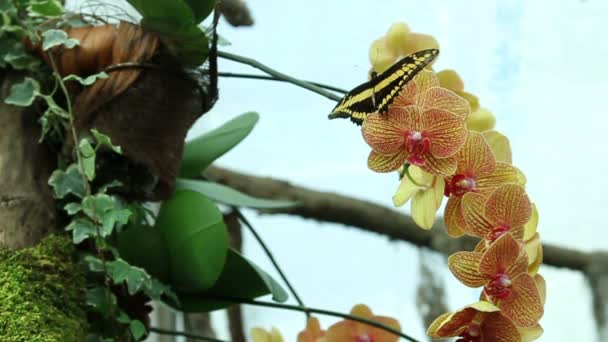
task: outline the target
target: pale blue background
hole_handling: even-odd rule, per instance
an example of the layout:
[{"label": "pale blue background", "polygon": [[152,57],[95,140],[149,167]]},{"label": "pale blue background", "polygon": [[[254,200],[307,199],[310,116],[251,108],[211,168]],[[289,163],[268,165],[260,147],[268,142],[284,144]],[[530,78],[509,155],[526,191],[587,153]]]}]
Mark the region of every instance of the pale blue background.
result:
[{"label": "pale blue background", "polygon": [[[544,242],[586,250],[608,249],[606,226],[608,158],[605,153],[607,116],[605,102],[608,85],[608,45],[604,42],[608,32],[608,0],[469,1],[384,1],[312,0],[306,1],[248,0],[257,24],[252,28],[235,29],[222,22],[218,31],[233,44],[222,49],[254,58],[293,76],[350,88],[365,80],[369,65],[367,58],[369,44],[397,21],[406,21],[414,31],[435,35],[442,47],[436,69],[454,68],[463,76],[467,90],[479,96],[482,105],[496,113],[499,129],[511,138],[515,164],[528,175],[528,191],[540,210],[540,233]],[[254,110],[262,115],[258,126],[244,143],[220,160],[220,165],[259,175],[274,176],[317,189],[339,192],[389,205],[397,183],[395,175],[376,174],[366,169],[367,148],[357,127],[344,120],[328,121],[325,117],[335,103],[318,95],[288,84],[263,81],[220,79],[220,100],[215,108],[193,127],[191,138],[243,112]],[[424,340],[424,330],[415,306],[415,293],[418,280],[418,251],[407,243],[395,242],[351,228],[288,217],[264,216],[248,213],[308,305],[347,312],[354,303],[365,302],[376,312],[398,318],[405,332]],[[540,341],[592,341],[596,339],[589,289],[580,273],[544,267],[540,270],[548,282],[548,298],[542,323],[546,331]],[[246,326],[279,327],[289,342],[303,326],[302,314],[261,308],[246,307]],[[458,283],[449,273],[442,257],[432,259],[445,281],[451,310],[474,301],[479,293]],[[275,275],[268,260],[248,234],[245,240],[245,254]],[[220,60],[220,70],[251,72],[251,68]],[[220,338],[228,338],[222,313],[213,315]],[[321,321],[325,328],[337,320],[322,316]]]}]

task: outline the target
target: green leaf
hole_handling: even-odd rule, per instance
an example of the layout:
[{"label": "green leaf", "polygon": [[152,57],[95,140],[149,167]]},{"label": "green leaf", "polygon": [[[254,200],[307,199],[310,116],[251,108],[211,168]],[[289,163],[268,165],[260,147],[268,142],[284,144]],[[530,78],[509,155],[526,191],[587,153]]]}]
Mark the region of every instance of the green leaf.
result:
[{"label": "green leaf", "polygon": [[87,139],[82,139],[79,144],[78,149],[79,147],[79,153],[81,154],[84,171],[87,178],[90,181],[94,180],[95,176],[95,163],[96,155],[95,151],[93,147]]},{"label": "green leaf", "polygon": [[179,176],[185,178],[194,178],[199,177],[202,171],[218,158],[230,150],[244,139],[252,130],[259,119],[259,115],[254,112],[248,112],[237,117],[229,121],[220,127],[196,138],[186,143],[181,166]]},{"label": "green leaf", "polygon": [[10,94],[5,100],[5,103],[10,104],[17,106],[26,107],[30,106],[34,101],[36,97],[40,94],[40,86],[38,82],[32,78],[26,77],[24,81],[20,83],[15,84],[11,87]]},{"label": "green leaf", "polygon": [[43,0],[32,3],[27,10],[36,15],[47,17],[60,16],[64,14],[64,9],[60,2],[56,0]]},{"label": "green leaf", "polygon": [[[148,0],[127,0],[142,16],[144,20],[152,19],[156,22],[163,23],[165,26],[174,28],[186,27],[191,26],[196,24],[193,11],[183,0],[156,0],[152,1]],[[150,25],[149,29],[155,31],[155,27]]]},{"label": "green leaf", "polygon": [[130,210],[121,208],[115,198],[104,193],[99,193],[93,196],[86,196],[82,202],[83,212],[94,221],[101,222],[102,226],[100,231],[102,238],[111,235],[114,229],[117,224],[122,225],[127,224],[130,216],[132,214]]},{"label": "green leaf", "polygon": [[234,189],[224,185],[212,182],[200,180],[179,179],[179,177],[176,182],[176,189],[184,189],[196,191],[208,197],[213,200],[224,204],[242,207],[246,207],[264,209],[276,209],[293,207],[298,204],[297,202],[285,200],[273,200],[257,198],[242,193]]},{"label": "green leaf", "polygon": [[155,227],[140,225],[129,225],[118,235],[117,242],[117,247],[122,258],[131,264],[144,268],[149,274],[165,282],[169,281],[170,277],[169,269],[170,265],[168,250],[160,230]]},{"label": "green leaf", "polygon": [[224,223],[222,214],[214,203],[204,196],[196,192],[184,190],[175,192],[162,206],[157,217],[156,226],[161,231],[166,242],[171,262],[171,271],[172,285],[196,291],[202,291],[212,286],[218,278],[223,268],[228,246],[228,236],[227,229]]},{"label": "green leaf", "polygon": [[76,75],[69,75],[63,78],[64,81],[76,81],[85,86],[89,86],[93,84],[99,79],[106,79],[110,76],[107,73],[102,71],[102,72],[83,78]]},{"label": "green leaf", "polygon": [[194,19],[195,23],[199,23],[209,15],[213,10],[215,6],[215,0],[184,0],[192,10],[194,14]]},{"label": "green leaf", "polygon": [[71,164],[65,171],[61,170],[55,170],[50,177],[48,183],[54,190],[56,199],[62,199],[69,194],[73,194],[80,198],[84,198],[85,194],[85,188],[82,176],[79,171],[77,164]]},{"label": "green leaf", "polygon": [[144,269],[129,264],[121,258],[107,263],[108,272],[116,285],[126,281],[129,294],[133,295],[143,288],[142,287],[146,281],[150,281],[150,277]]},{"label": "green leaf", "polygon": [[86,296],[86,304],[90,306],[100,313],[105,317],[109,317],[114,315],[114,313],[118,310],[118,306],[116,297],[109,289],[105,287],[100,286],[91,289],[87,289]]},{"label": "green leaf", "polygon": [[64,206],[64,210],[68,213],[68,215],[72,216],[76,214],[82,210],[82,207],[80,203],[72,202],[70,203],[69,203]]},{"label": "green leaf", "polygon": [[97,234],[97,228],[95,224],[91,220],[83,218],[79,218],[71,222],[65,229],[68,231],[72,231],[73,241],[74,244],[79,244],[86,239],[95,237]]},{"label": "green leaf", "polygon": [[65,31],[56,29],[51,29],[42,33],[43,41],[42,47],[44,51],[46,51],[54,47],[62,45],[69,49],[79,45],[79,41],[75,39],[69,38],[68,34]]},{"label": "green leaf", "polygon": [[97,142],[99,146],[104,146],[115,152],[119,154],[122,154],[122,150],[120,146],[117,146],[113,144],[110,137],[102,133],[95,129],[91,129],[91,131]]},{"label": "green leaf", "polygon": [[227,297],[251,299],[268,294],[272,294],[274,301],[283,302],[288,299],[288,294],[272,277],[253,263],[234,250],[230,249],[228,253],[225,266],[220,277],[213,287],[205,291],[197,293],[186,293],[178,292],[178,297],[181,304],[172,303],[169,299],[165,302],[173,307],[186,312],[206,312],[227,307],[234,304],[233,302],[221,301],[216,298]]},{"label": "green leaf", "polygon": [[145,336],[147,332],[145,327],[143,323],[141,321],[137,320],[131,320],[130,324],[129,325],[129,329],[135,341],[138,341]]},{"label": "green leaf", "polygon": [[193,67],[201,65],[207,59],[209,50],[209,42],[207,36],[199,27],[195,25],[180,27],[176,28],[154,20],[143,18],[142,25],[150,30],[158,33],[163,44],[176,59],[183,65]]}]

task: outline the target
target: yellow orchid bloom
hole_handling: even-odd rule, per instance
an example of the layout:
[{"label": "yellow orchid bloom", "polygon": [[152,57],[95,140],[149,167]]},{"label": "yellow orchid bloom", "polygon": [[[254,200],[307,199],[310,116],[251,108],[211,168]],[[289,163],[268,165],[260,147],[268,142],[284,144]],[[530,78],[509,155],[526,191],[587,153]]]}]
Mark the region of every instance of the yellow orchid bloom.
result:
[{"label": "yellow orchid bloom", "polygon": [[276,327],[272,327],[271,331],[267,331],[264,329],[257,327],[251,328],[250,334],[253,342],[283,342],[284,340],[280,332]]},{"label": "yellow orchid bloom", "polygon": [[400,207],[411,199],[411,207],[412,217],[417,225],[424,229],[430,229],[433,225],[436,217],[436,213],[441,205],[443,198],[445,184],[443,178],[435,176],[425,172],[417,166],[410,165],[407,171],[409,175],[404,175],[393,198],[393,203],[396,207]]}]

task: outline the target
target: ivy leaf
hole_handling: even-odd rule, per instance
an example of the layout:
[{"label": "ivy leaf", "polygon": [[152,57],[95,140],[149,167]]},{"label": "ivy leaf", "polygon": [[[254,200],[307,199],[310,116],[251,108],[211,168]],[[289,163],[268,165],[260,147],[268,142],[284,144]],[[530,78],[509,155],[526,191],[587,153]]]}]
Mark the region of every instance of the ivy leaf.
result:
[{"label": "ivy leaf", "polygon": [[61,170],[55,170],[49,179],[48,183],[54,190],[56,199],[62,199],[69,194],[73,194],[80,198],[85,198],[85,188],[82,176],[79,171],[77,164],[71,164],[65,171]]},{"label": "ivy leaf", "polygon": [[122,154],[122,150],[120,146],[117,146],[113,144],[110,137],[102,133],[95,129],[92,129],[91,131],[96,140],[99,145],[107,147],[115,152],[119,154]]},{"label": "ivy leaf", "polygon": [[27,107],[31,105],[34,101],[36,97],[40,94],[40,86],[38,82],[32,78],[26,77],[24,81],[20,83],[15,84],[11,87],[10,94],[5,100],[5,103],[23,107]]},{"label": "ivy leaf", "polygon": [[95,256],[89,254],[89,255],[84,256],[83,261],[86,265],[88,270],[92,272],[103,272],[104,270],[103,264],[102,260]]},{"label": "ivy leaf", "polygon": [[123,225],[127,224],[132,213],[130,210],[121,208],[115,198],[104,193],[100,193],[93,196],[87,196],[82,203],[83,210],[86,215],[95,221],[101,222],[102,226],[101,232],[101,236],[104,237],[111,235],[116,225],[119,224]]},{"label": "ivy leaf", "polygon": [[64,206],[64,210],[68,213],[68,215],[72,216],[76,214],[82,210],[82,207],[80,203],[72,202],[70,203],[69,203]]},{"label": "ivy leaf", "polygon": [[110,76],[107,73],[102,71],[102,72],[83,78],[76,75],[69,75],[63,78],[64,81],[76,81],[80,83],[81,85],[85,86],[89,86],[93,84],[99,79],[106,79]]},{"label": "ivy leaf", "polygon": [[87,178],[90,181],[94,180],[95,176],[95,163],[96,155],[95,151],[93,147],[87,139],[82,139],[79,144],[79,153],[81,154],[84,171]]},{"label": "ivy leaf", "polygon": [[40,0],[33,3],[27,8],[29,12],[35,15],[47,17],[51,17],[60,16],[64,14],[64,9],[60,2],[56,0]]},{"label": "ivy leaf", "polygon": [[119,284],[123,282],[126,282],[129,294],[133,295],[141,289],[145,282],[151,280],[149,276],[144,269],[129,264],[121,258],[107,263],[108,271],[115,284]]},{"label": "ivy leaf", "polygon": [[99,286],[87,290],[86,295],[86,304],[90,306],[100,313],[105,317],[109,317],[114,315],[118,308],[117,300],[114,294],[105,287]]},{"label": "ivy leaf", "polygon": [[62,45],[69,49],[70,49],[80,44],[78,40],[70,38],[66,32],[62,30],[55,29],[51,29],[42,33],[43,41],[42,47],[44,51],[46,51],[54,47]]},{"label": "ivy leaf", "polygon": [[139,341],[141,338],[145,336],[147,332],[145,327],[143,323],[141,321],[137,320],[131,320],[129,325],[129,329],[135,341]]},{"label": "ivy leaf", "polygon": [[95,237],[97,234],[97,228],[95,224],[91,220],[84,218],[80,218],[71,222],[65,229],[68,231],[72,231],[73,241],[74,244],[79,244],[83,241],[89,238]]},{"label": "ivy leaf", "polygon": [[102,219],[102,236],[109,236],[112,232],[116,224],[124,225],[127,224],[132,213],[129,209],[113,209],[103,214]]},{"label": "ivy leaf", "polygon": [[227,122],[220,127],[198,137],[186,143],[181,166],[179,176],[185,178],[192,178],[199,177],[200,173],[215,160],[230,150],[248,136],[260,118],[256,112],[248,112],[237,117]]},{"label": "ivy leaf", "polygon": [[187,189],[196,191],[218,202],[229,205],[246,207],[264,209],[276,209],[293,207],[299,202],[284,200],[272,200],[253,197],[242,193],[234,189],[224,185],[208,181],[181,179],[178,178],[176,182],[176,189]]}]

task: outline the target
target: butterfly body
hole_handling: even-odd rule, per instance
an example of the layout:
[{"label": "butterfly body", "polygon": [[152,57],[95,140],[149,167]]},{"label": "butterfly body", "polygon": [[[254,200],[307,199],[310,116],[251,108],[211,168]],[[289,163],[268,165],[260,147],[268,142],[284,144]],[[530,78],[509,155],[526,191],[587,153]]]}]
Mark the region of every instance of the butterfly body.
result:
[{"label": "butterfly body", "polygon": [[376,112],[383,114],[387,111],[389,106],[401,90],[414,76],[435,59],[439,52],[436,48],[417,52],[413,54],[406,56],[378,76],[374,77],[369,81],[358,86],[347,93],[344,97],[336,106],[329,115],[329,119],[340,118],[348,118],[359,126],[369,114]]}]

